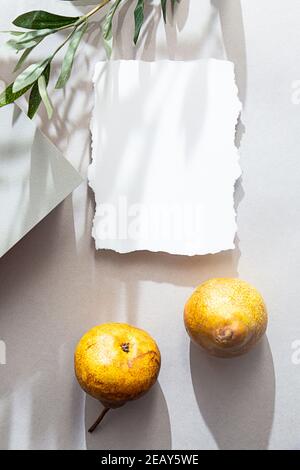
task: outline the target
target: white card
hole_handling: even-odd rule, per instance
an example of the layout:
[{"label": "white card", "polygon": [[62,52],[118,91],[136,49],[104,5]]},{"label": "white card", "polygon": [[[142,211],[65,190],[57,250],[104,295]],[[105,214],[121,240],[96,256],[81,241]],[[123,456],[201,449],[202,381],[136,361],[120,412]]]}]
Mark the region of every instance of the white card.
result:
[{"label": "white card", "polygon": [[97,249],[112,249],[121,253],[139,250],[161,251],[183,255],[196,255],[212,253],[234,248],[234,240],[236,232],[236,216],[234,206],[234,184],[240,173],[238,150],[235,146],[235,129],[241,108],[234,76],[234,65],[230,62],[212,59],[186,62],[176,61],[145,62],[141,61],[110,61],[97,64],[94,78],[95,102],[91,129],[93,142],[92,163],[89,169],[89,182],[95,193],[96,205],[93,232]]}]

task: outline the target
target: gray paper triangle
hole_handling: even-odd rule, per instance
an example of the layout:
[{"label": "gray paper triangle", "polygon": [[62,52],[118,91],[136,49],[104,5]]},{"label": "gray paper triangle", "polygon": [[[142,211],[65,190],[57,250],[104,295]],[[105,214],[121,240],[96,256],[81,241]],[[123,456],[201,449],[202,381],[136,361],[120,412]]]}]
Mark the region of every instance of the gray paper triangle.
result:
[{"label": "gray paper triangle", "polygon": [[46,138],[17,106],[13,105],[0,109],[0,253],[1,257],[63,200],[83,181],[79,174],[50,141]]}]

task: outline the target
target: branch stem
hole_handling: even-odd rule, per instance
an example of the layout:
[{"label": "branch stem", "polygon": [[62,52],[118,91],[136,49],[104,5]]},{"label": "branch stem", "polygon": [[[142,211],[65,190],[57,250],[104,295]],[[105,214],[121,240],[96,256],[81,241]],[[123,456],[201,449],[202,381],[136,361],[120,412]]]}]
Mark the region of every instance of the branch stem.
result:
[{"label": "branch stem", "polygon": [[78,25],[74,27],[74,28],[62,43],[57,48],[52,55],[52,60],[54,57],[64,46],[71,38],[77,29],[78,27]]},{"label": "branch stem", "polygon": [[96,13],[107,4],[112,0],[103,0],[103,1],[83,17],[83,18],[87,19]]},{"label": "branch stem", "polygon": [[85,15],[81,16],[77,22],[71,25],[67,25],[60,28],[58,29],[61,30],[67,29],[73,26],[73,30],[71,32],[63,42],[54,52],[52,58],[58,53],[71,38],[79,26],[85,22],[107,4],[112,0],[103,0],[103,1],[88,13]]}]

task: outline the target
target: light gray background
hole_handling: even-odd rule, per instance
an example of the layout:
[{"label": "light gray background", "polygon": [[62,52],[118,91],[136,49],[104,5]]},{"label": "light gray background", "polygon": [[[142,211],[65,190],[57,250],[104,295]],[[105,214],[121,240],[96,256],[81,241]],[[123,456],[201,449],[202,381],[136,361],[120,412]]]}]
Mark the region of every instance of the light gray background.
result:
[{"label": "light gray background", "polygon": [[[300,366],[292,363],[292,343],[300,337],[299,294],[299,246],[300,108],[293,99],[293,86],[300,77],[300,3],[296,0],[202,0],[182,0],[174,28],[159,23],[159,9],[148,19],[149,25],[136,52],[130,44],[132,29],[131,19],[123,21],[125,7],[117,25],[120,35],[115,50],[115,57],[151,60],[162,58],[189,59],[204,57],[229,58],[236,63],[237,80],[244,109],[238,131],[243,175],[236,192],[239,231],[236,251],[210,256],[189,258],[143,252],[126,255],[95,251],[90,235],[93,204],[93,197],[84,185],[41,223],[32,232],[1,260],[0,305],[0,336],[7,344],[7,365],[0,367],[0,448],[121,449],[131,448],[216,449],[241,448],[300,449]],[[98,402],[84,395],[75,381],[73,371],[73,350],[80,336],[90,327],[108,320],[126,321],[144,327],[156,338],[162,353],[163,361],[159,382],[146,397],[108,415],[102,426],[92,436],[85,432],[99,411]],[[267,302],[270,319],[267,337],[259,347],[246,356],[228,361],[209,358],[191,345],[182,325],[182,310],[186,299],[198,283],[207,278],[221,275],[238,275],[259,287]],[[42,114],[38,121],[44,131],[85,175],[89,157],[88,126],[92,99],[89,81],[95,61],[104,57],[95,29],[76,64],[74,76],[62,102],[62,95],[57,93],[58,110],[50,125]],[[42,3],[35,1],[16,1],[13,6],[7,5],[1,27],[7,29],[9,20],[18,13]],[[0,75],[7,79],[12,57],[2,54]],[[47,9],[62,12],[62,2],[47,1]],[[64,2],[64,12],[86,11],[80,4],[74,7]]]}]

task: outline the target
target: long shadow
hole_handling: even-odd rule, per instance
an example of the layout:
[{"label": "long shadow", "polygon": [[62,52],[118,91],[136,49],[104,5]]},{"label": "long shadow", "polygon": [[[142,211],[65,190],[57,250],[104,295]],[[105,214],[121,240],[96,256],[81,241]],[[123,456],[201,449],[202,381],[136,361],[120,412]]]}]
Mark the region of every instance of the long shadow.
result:
[{"label": "long shadow", "polygon": [[101,406],[98,401],[88,396],[86,398],[85,416],[86,442],[87,449],[102,450],[131,450],[129,449],[141,450],[145,449],[150,450],[171,449],[171,431],[170,420],[166,401],[159,383],[157,383],[148,393],[147,395],[138,400],[128,403],[121,408],[109,412],[101,424],[92,434],[87,431],[101,410]]},{"label": "long shadow", "polygon": [[[239,97],[244,107],[246,102],[247,92],[247,56],[245,34],[243,20],[243,14],[240,0],[211,0],[212,4],[218,12],[221,25],[223,41],[227,58],[232,61],[235,65],[236,82],[238,87]],[[236,145],[239,147],[241,143],[242,137],[245,132],[245,130],[241,115],[237,128],[236,137]]]},{"label": "long shadow", "polygon": [[[168,284],[173,286],[173,289],[180,287],[192,288],[210,277],[237,276],[237,265],[240,254],[237,247],[235,250],[224,252],[214,255],[188,257],[186,256],[176,256],[165,253],[154,253],[143,251],[121,255],[115,252],[108,250],[95,252],[95,259],[97,264],[101,270],[96,269],[95,274],[95,283],[99,285],[103,283],[101,271],[105,271],[105,280],[111,285],[115,286],[116,292],[120,298],[123,288],[125,288],[127,310],[126,315],[126,322],[137,325],[139,317],[140,303],[139,294],[140,286],[143,281],[149,281],[156,284]],[[110,309],[110,318],[118,318],[118,301],[115,304],[115,311]],[[174,312],[178,312],[178,305],[174,305]],[[175,301],[171,297],[170,302]],[[157,315],[161,315],[158,310]],[[158,316],[157,321],[161,321]]]},{"label": "long shadow", "polygon": [[[1,308],[0,307],[1,336],[7,345],[7,365],[1,369],[1,416],[0,437],[1,447],[8,449],[20,449],[83,448],[84,428],[82,419],[83,405],[80,388],[75,382],[73,370],[73,352],[76,342],[88,327],[81,302],[83,294],[90,284],[89,270],[83,268],[77,257],[73,224],[72,199],[69,197],[1,259],[0,286]],[[91,326],[96,323],[89,318]],[[83,277],[79,274],[83,270]]]},{"label": "long shadow", "polygon": [[224,45],[227,57],[230,60],[235,64],[237,84],[239,89],[239,95],[242,102],[244,103],[246,98],[247,84],[247,59],[245,35],[243,22],[243,18],[241,2],[240,0],[211,0],[212,5],[214,6],[219,13],[219,15],[222,31]]},{"label": "long shadow", "polygon": [[208,428],[212,434],[219,448],[226,450],[260,450],[267,449],[273,422],[275,395],[275,376],[272,356],[268,341],[265,337],[258,346],[246,355],[232,359],[222,359],[211,357],[202,351],[198,347],[191,343],[190,352],[191,371],[194,390],[200,412]]}]

